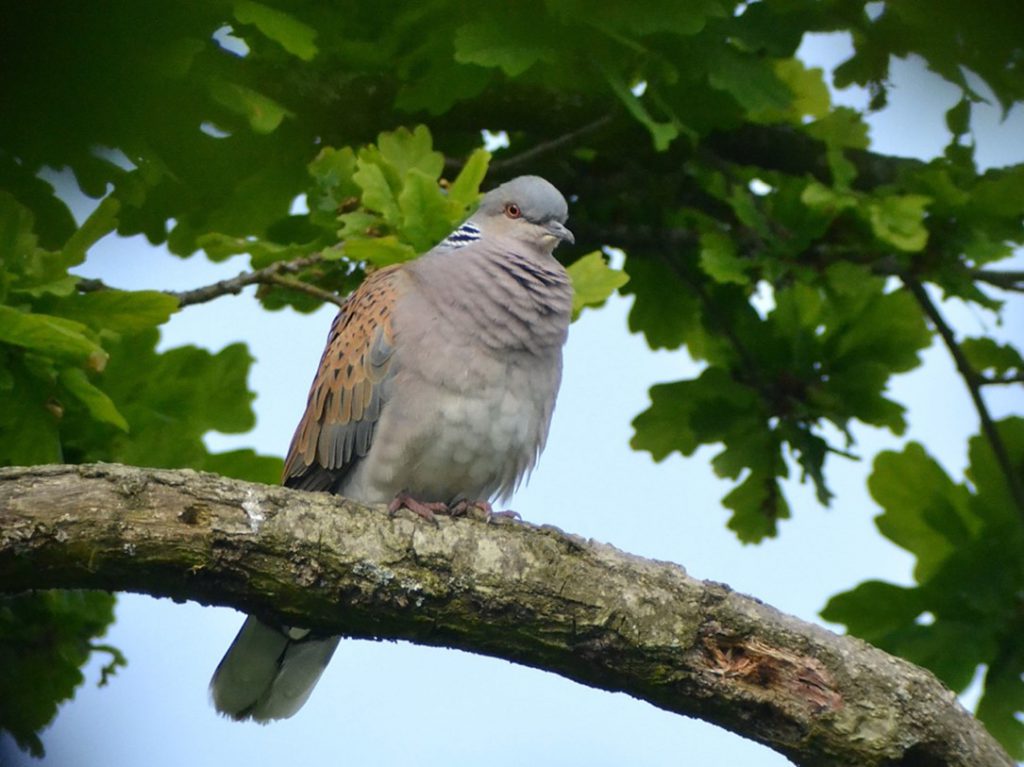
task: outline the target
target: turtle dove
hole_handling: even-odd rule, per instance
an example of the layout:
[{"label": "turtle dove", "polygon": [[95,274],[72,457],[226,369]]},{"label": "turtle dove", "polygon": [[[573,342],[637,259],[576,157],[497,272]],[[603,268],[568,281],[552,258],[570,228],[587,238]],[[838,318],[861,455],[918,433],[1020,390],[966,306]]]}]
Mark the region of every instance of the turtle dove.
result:
[{"label": "turtle dove", "polygon": [[[489,511],[488,499],[507,497],[532,467],[545,443],[561,375],[561,357],[570,319],[572,290],[567,273],[551,253],[560,242],[575,240],[565,225],[568,205],[559,191],[540,176],[521,176],[485,194],[476,212],[437,246],[413,261],[376,270],[350,295],[334,321],[307,402],[286,458],[283,483],[292,488],[340,494],[366,503],[390,503],[428,517],[435,511],[478,505]],[[250,615],[215,672],[210,686],[216,709],[230,717],[264,722],[291,716],[304,704],[337,646],[340,637],[323,637],[304,629],[271,626]]]}]

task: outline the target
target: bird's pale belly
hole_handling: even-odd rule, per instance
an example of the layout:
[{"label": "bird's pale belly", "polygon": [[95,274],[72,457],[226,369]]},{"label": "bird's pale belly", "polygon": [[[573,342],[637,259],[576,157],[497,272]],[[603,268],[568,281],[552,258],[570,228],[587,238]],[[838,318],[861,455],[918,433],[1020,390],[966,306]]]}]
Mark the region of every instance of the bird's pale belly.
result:
[{"label": "bird's pale belly", "polygon": [[532,466],[546,435],[549,416],[538,403],[550,402],[548,397],[538,397],[534,388],[545,383],[536,379],[524,380],[521,371],[510,371],[499,385],[459,391],[448,385],[436,385],[420,380],[410,386],[420,396],[403,398],[401,406],[387,403],[378,428],[382,434],[392,418],[408,431],[406,439],[390,444],[382,440],[375,442],[370,454],[356,467],[349,487],[342,490],[345,495],[381,502],[388,501],[402,491],[421,501],[485,500],[509,495]]},{"label": "bird's pale belly", "polygon": [[537,452],[541,416],[533,403],[509,389],[485,397],[442,396],[438,412],[431,416],[440,420],[439,428],[420,443],[419,455],[407,465],[409,492],[414,496],[448,501],[460,499],[485,500],[500,492],[504,495],[512,491],[520,478],[532,465]]}]

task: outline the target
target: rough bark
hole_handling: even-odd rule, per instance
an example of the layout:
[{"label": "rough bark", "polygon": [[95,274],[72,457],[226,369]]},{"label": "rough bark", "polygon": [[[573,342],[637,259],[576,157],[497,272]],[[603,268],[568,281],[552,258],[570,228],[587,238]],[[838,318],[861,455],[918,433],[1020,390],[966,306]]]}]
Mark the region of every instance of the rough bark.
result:
[{"label": "rough bark", "polygon": [[992,767],[1014,763],[932,674],[863,643],[793,618],[721,584],[693,579],[675,564],[645,560],[553,528],[512,521],[439,518],[436,525],[403,512],[394,517],[341,498],[246,483],[188,471],[152,470],[106,464],[2,469],[0,473],[0,591],[66,587],[123,590],[241,608],[274,619],[360,637],[392,638],[486,654],[545,669],[594,687],[625,692],[672,712],[698,717],[765,744],[800,765]]}]

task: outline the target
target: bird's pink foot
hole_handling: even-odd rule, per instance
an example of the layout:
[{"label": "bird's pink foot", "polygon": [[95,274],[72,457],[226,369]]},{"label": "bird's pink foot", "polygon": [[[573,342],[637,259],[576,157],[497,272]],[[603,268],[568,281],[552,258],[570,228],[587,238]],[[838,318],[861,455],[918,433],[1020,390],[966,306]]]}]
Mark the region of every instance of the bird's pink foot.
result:
[{"label": "bird's pink foot", "polygon": [[408,509],[425,520],[432,522],[436,524],[435,514],[440,513],[445,513],[449,511],[447,504],[440,502],[425,502],[414,498],[407,493],[398,493],[388,506],[389,515],[393,515],[402,508]]}]

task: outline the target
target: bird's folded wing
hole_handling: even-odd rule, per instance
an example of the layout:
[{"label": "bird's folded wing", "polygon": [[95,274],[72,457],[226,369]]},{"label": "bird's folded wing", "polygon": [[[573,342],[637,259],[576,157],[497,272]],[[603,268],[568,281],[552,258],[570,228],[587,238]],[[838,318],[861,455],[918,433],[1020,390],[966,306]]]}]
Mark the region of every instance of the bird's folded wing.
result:
[{"label": "bird's folded wing", "polygon": [[332,324],[327,343],[309,394],[306,409],[293,437],[284,467],[284,484],[309,490],[335,490],[344,476],[360,458],[368,452],[381,411],[388,396],[389,381],[394,372],[392,362],[394,346],[392,316],[394,305],[406,282],[407,276],[398,265],[374,271],[346,301]]}]

